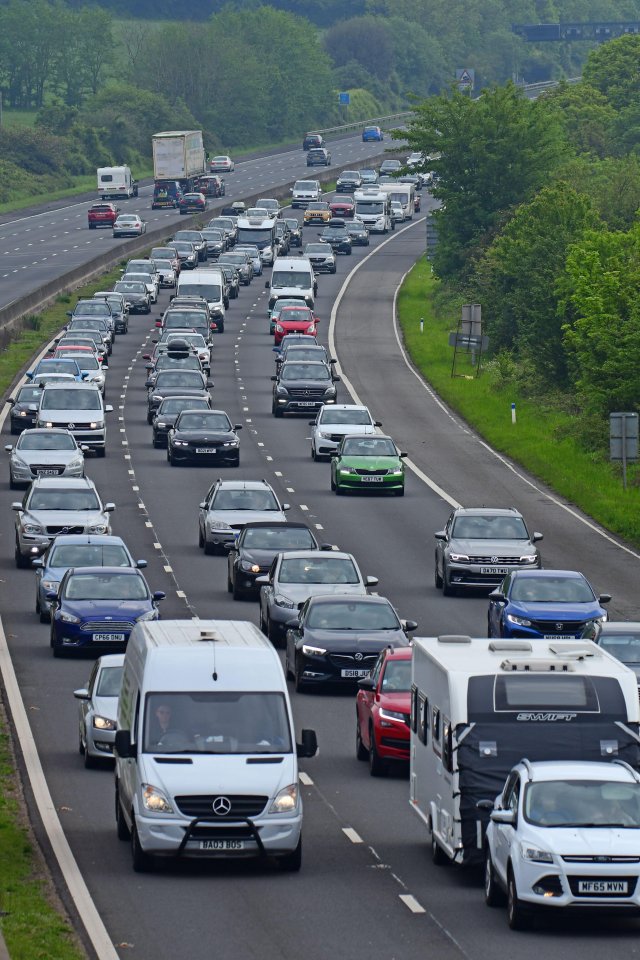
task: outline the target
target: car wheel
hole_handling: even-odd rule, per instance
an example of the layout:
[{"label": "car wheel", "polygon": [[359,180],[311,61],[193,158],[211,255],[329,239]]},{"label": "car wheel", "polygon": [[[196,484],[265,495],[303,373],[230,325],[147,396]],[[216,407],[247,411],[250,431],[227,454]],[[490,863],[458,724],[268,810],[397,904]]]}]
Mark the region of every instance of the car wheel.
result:
[{"label": "car wheel", "polygon": [[231,465],[231,466],[235,468],[239,468],[240,464],[240,457],[238,453],[238,456],[236,460],[235,459]]},{"label": "car wheel", "polygon": [[98,765],[98,760],[90,755],[88,751],[85,746],[84,755],[84,769],[95,769]]},{"label": "car wheel", "polygon": [[64,651],[61,645],[57,643],[52,634],[50,644],[52,652],[54,658],[60,658],[64,656]]},{"label": "car wheel", "polygon": [[133,870],[138,873],[145,873],[153,870],[155,863],[155,856],[145,853],[140,844],[136,826],[133,819],[131,831],[131,840],[132,860]]},{"label": "car wheel", "polygon": [[39,616],[40,623],[50,623],[50,614],[48,610],[47,611],[43,610],[39,604],[37,612]]},{"label": "car wheel", "polygon": [[266,620],[266,634],[275,647],[279,647],[283,646],[283,640],[280,629],[273,624],[267,611]]},{"label": "car wheel", "polygon": [[442,589],[443,585],[443,581],[438,569],[437,556],[436,557],[434,567],[434,581],[436,589]]},{"label": "car wheel", "polygon": [[173,467],[179,466],[179,462],[175,459],[171,453],[168,453],[168,460],[169,464]]},{"label": "car wheel", "polygon": [[81,734],[79,734],[79,740],[78,751],[81,756],[84,756],[85,752],[85,746]]},{"label": "car wheel", "polygon": [[335,274],[337,270],[335,263],[330,271],[331,274]]},{"label": "car wheel", "polygon": [[395,492],[395,496],[400,497],[404,497],[405,490],[404,489],[404,485],[403,487],[398,489],[393,492]]},{"label": "car wheel", "polygon": [[20,551],[18,540],[16,539],[14,556],[15,562],[16,567],[23,569],[27,567],[29,564],[27,559],[23,557]]},{"label": "car wheel", "polygon": [[158,448],[160,446],[159,445],[155,431],[152,437],[152,445],[154,448]]},{"label": "car wheel", "polygon": [[330,484],[331,491],[336,491],[336,485],[332,475],[331,477]]},{"label": "car wheel", "polygon": [[370,776],[377,777],[385,776],[388,771],[388,763],[380,757],[377,750],[373,728],[369,726],[370,748],[368,753]]},{"label": "car wheel", "polygon": [[284,872],[297,872],[301,869],[302,855],[302,837],[300,837],[297,847],[290,853],[276,857],[276,859],[279,869]]},{"label": "car wheel", "polygon": [[146,421],[147,419],[147,424],[151,425],[153,418],[150,410],[148,410],[147,412]]},{"label": "car wheel", "polygon": [[198,529],[198,547],[202,549],[205,545],[205,541],[202,529],[201,528],[199,524]]},{"label": "car wheel", "polygon": [[448,573],[446,566],[443,566],[443,577],[442,590],[444,596],[455,596],[457,592],[456,588],[452,586],[449,580]]},{"label": "car wheel", "polygon": [[507,889],[507,918],[509,926],[512,930],[525,930],[529,925],[531,917],[530,911],[524,905],[517,895],[517,889],[512,869],[510,867],[509,871]]},{"label": "car wheel", "polygon": [[98,449],[97,447],[95,452],[97,458],[105,458],[106,454],[106,447],[99,447]]},{"label": "car wheel", "polygon": [[499,886],[492,862],[489,846],[487,845],[485,851],[484,878],[485,902],[489,907],[499,907],[504,905],[505,899],[504,893]]},{"label": "car wheel", "polygon": [[336,495],[339,496],[343,496],[345,493],[345,491],[341,486],[336,480],[334,487]]},{"label": "car wheel", "polygon": [[305,682],[301,678],[301,671],[299,662],[296,656],[294,667],[294,687],[296,692],[301,693],[306,691],[306,686]]},{"label": "car wheel", "polygon": [[119,791],[116,784],[115,795],[115,813],[117,836],[120,841],[129,841],[131,838],[131,832],[123,816],[121,804],[119,798]]},{"label": "car wheel", "polygon": [[287,680],[291,680],[295,679],[294,671],[291,668],[288,653],[288,647],[287,645],[285,656],[285,676]]},{"label": "car wheel", "polygon": [[283,411],[281,408],[277,407],[273,407],[272,411],[274,416],[277,418],[282,418],[283,416]]},{"label": "car wheel", "polygon": [[369,760],[369,752],[362,740],[358,713],[356,712],[356,755],[358,760],[363,762]]},{"label": "car wheel", "polygon": [[449,863],[449,859],[444,851],[439,845],[432,829],[431,838],[431,858],[434,865],[439,866],[444,866]]},{"label": "car wheel", "polygon": [[216,552],[216,548],[214,544],[210,542],[205,539],[204,546],[204,551],[205,555],[214,555]]}]

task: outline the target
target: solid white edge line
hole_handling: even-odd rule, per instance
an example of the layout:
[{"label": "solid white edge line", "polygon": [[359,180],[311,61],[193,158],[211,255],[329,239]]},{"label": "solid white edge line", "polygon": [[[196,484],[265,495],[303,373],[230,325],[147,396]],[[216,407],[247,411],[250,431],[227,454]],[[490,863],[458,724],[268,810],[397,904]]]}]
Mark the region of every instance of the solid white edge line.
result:
[{"label": "solid white edge line", "polygon": [[95,905],[72,852],[56,810],[47,784],[16,677],[3,627],[0,620],[0,670],[2,674],[13,721],[21,748],[24,761],[36,804],[46,833],[72,899],[99,960],[118,960],[118,955]]}]

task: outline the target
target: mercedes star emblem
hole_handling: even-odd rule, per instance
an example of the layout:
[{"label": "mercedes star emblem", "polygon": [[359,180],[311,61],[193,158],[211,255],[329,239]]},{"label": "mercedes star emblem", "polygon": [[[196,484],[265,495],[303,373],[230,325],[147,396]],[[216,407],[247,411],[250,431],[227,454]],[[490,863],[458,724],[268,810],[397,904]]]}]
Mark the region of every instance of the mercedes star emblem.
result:
[{"label": "mercedes star emblem", "polygon": [[214,813],[219,816],[225,816],[229,814],[231,810],[231,801],[226,797],[220,796],[215,798],[212,804],[212,808]]}]

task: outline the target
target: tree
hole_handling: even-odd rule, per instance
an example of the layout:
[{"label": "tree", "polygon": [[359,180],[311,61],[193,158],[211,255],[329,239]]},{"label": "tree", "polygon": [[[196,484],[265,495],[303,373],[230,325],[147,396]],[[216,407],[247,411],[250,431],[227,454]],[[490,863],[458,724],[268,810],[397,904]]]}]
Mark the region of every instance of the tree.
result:
[{"label": "tree", "polygon": [[388,79],[395,67],[394,37],[390,28],[383,19],[368,16],[353,18],[339,22],[328,30],[324,39],[324,45],[327,52],[332,58],[337,67],[341,67],[352,61],[358,62],[374,76],[382,80]]},{"label": "tree", "polygon": [[482,302],[493,353],[506,349],[535,369],[542,387],[567,385],[567,372],[563,341],[562,318],[558,315],[556,286],[559,276],[563,274],[567,250],[570,244],[580,239],[585,231],[599,227],[599,220],[588,197],[579,194],[564,183],[558,182],[544,188],[528,203],[519,207],[478,265],[474,281],[474,296]]},{"label": "tree", "polygon": [[640,96],[640,35],[625,35],[600,46],[590,53],[583,69],[582,76],[584,81],[599,90],[616,110],[621,109]]},{"label": "tree", "polygon": [[528,200],[546,182],[568,152],[556,114],[544,102],[527,100],[512,83],[504,87],[486,91],[475,102],[461,92],[430,98],[416,107],[406,135],[411,149],[436,158],[427,162],[427,168],[435,171],[440,179],[433,193],[445,206],[436,213],[439,241],[435,261],[436,270],[441,276],[460,279],[468,275],[472,260],[490,240],[497,229],[515,206]]},{"label": "tree", "polygon": [[616,116],[616,112],[605,96],[596,88],[585,82],[575,84],[563,84],[546,94],[544,98],[550,106],[557,108],[558,118],[564,128],[567,137],[578,153],[594,155],[601,158],[611,153],[612,142],[614,138],[613,129]]}]

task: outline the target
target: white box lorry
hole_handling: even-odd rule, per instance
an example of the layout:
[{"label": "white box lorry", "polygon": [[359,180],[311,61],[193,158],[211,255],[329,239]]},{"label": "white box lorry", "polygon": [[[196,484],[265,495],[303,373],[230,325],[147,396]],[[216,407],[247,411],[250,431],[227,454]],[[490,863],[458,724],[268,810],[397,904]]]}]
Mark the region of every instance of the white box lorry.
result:
[{"label": "white box lorry", "polygon": [[521,760],[604,760],[618,758],[638,769],[640,758],[640,710],[636,674],[591,641],[505,640],[452,635],[413,639],[410,768],[410,805],[431,835],[432,857],[435,863],[481,864],[483,858],[485,829],[494,799],[502,790],[510,770]]},{"label": "white box lorry", "polygon": [[126,653],[119,701],[115,745],[115,801],[118,838],[131,841],[134,871],[152,870],[156,857],[273,857],[283,870],[299,871],[301,863],[303,813],[298,774],[298,757],[313,757],[317,751],[315,731],[302,730],[302,743],[297,744],[285,678],[277,652],[255,625],[246,621],[192,620],[141,621],[133,628]]},{"label": "white box lorry", "polygon": [[133,177],[130,169],[127,165],[97,168],[97,189],[99,196],[102,200],[134,197],[138,197],[138,183]]},{"label": "white box lorry", "polygon": [[153,170],[155,181],[177,181],[181,183],[183,190],[190,190],[193,179],[206,173],[206,156],[203,144],[202,130],[190,131],[164,131],[152,135]]}]

